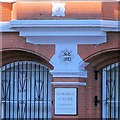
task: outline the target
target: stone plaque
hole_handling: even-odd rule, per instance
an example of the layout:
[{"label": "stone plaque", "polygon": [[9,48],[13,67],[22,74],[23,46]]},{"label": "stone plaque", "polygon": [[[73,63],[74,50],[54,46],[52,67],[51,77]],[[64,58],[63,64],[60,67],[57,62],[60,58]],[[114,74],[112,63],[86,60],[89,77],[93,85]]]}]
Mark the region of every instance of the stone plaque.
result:
[{"label": "stone plaque", "polygon": [[55,115],[77,115],[77,88],[55,88]]}]

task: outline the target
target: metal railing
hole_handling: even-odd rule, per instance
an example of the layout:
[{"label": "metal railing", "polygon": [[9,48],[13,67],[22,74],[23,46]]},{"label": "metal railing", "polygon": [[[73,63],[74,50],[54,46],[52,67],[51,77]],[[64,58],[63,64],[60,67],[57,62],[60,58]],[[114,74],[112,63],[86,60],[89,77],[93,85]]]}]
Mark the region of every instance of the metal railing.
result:
[{"label": "metal railing", "polygon": [[119,77],[120,73],[120,63],[116,63],[112,64],[106,67],[102,70],[102,114],[103,118],[116,119],[120,119],[120,75]]},{"label": "metal railing", "polygon": [[8,64],[2,67],[1,82],[1,101],[2,116],[1,114],[2,119],[6,119],[4,118],[11,119],[27,119],[27,118],[31,119],[36,118],[34,119],[45,118],[50,118],[51,116],[51,79],[48,68],[35,62],[21,61],[20,62],[16,62]]}]

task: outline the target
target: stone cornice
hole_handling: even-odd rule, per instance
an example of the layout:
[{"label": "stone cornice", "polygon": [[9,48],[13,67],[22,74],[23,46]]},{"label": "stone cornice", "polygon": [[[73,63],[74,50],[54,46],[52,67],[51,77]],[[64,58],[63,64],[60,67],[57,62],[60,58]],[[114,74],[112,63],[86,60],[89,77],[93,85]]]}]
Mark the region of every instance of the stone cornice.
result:
[{"label": "stone cornice", "polygon": [[50,60],[50,63],[54,66],[54,70],[50,71],[54,78],[55,77],[76,77],[87,78],[87,70],[85,70],[85,68],[88,64],[87,62],[86,64],[78,54],[77,49],[77,45],[80,44],[101,44],[106,42],[106,35],[107,31],[118,31],[118,21],[95,20],[14,20],[7,24],[8,28],[13,30],[19,32],[19,35],[26,38],[26,42],[32,43],[35,44],[55,44],[55,53]]},{"label": "stone cornice", "polygon": [[37,27],[35,28],[42,27],[48,27],[46,28],[51,27],[94,27],[109,28],[118,28],[118,25],[120,21],[104,20],[14,20],[10,22],[11,26],[11,28],[27,27],[29,28],[30,27]]},{"label": "stone cornice", "polygon": [[66,28],[64,27],[69,28],[92,28],[90,27],[95,28],[99,28],[103,31],[120,31],[120,28],[118,26],[120,23],[120,21],[104,20],[11,20],[13,21],[5,22],[0,22],[0,29],[1,27],[0,31],[3,32],[10,32],[14,31],[14,32],[16,31],[17,32],[23,28],[25,29],[26,27],[29,31],[29,28],[35,28],[33,29],[44,28]]},{"label": "stone cornice", "polygon": [[54,85],[73,85],[86,86],[86,82],[51,82],[53,86]]},{"label": "stone cornice", "polygon": [[61,77],[59,78],[64,77],[78,77],[76,78],[80,77],[83,78],[87,78],[87,71],[73,71],[69,72],[71,71],[68,71],[64,72],[66,71],[60,72],[62,71],[58,72],[60,71],[51,71],[51,73],[53,76],[54,77]]}]

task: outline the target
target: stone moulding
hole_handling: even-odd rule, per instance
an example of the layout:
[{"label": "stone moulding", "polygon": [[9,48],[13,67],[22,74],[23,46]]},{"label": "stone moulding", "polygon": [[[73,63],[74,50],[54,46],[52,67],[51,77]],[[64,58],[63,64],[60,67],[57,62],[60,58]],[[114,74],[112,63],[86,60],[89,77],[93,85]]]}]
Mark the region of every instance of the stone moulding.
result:
[{"label": "stone moulding", "polygon": [[[119,31],[119,26],[118,28],[119,21],[99,20],[14,20],[7,23],[4,26],[4,23],[0,24],[4,27],[3,32],[8,31],[12,32],[14,31],[19,32],[19,35],[25,38],[26,38],[26,42],[36,44],[55,44],[55,53],[49,62],[54,66],[54,70],[50,71],[54,78],[55,77],[76,77],[87,78],[87,71],[85,68],[88,64],[87,62],[86,64],[78,54],[77,49],[77,45],[80,44],[99,44],[106,43],[106,33],[109,31]],[[62,63],[60,60],[61,51],[66,51],[64,50],[68,50],[68,52],[71,52],[71,56],[69,56],[71,60],[71,62],[67,62],[67,64],[66,65],[63,59],[67,59],[69,57],[67,56],[63,56],[62,59]]]}]

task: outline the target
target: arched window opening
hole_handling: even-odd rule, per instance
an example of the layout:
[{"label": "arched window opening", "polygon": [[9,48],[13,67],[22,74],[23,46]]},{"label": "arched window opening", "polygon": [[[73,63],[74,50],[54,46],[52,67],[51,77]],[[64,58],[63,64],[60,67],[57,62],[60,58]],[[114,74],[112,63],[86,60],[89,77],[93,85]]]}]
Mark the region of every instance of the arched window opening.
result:
[{"label": "arched window opening", "polygon": [[107,118],[114,119],[112,118],[119,119],[120,119],[120,75],[119,77],[120,73],[119,74],[120,70],[119,72],[120,64],[120,63],[116,63],[112,64],[102,69],[102,116],[103,118]]},{"label": "arched window opening", "polygon": [[2,108],[2,113],[1,117],[4,118],[16,118],[20,119],[20,118],[24,119],[29,118],[51,118],[51,80],[52,78],[50,73],[49,72],[49,68],[35,62],[25,61],[20,61],[12,63],[6,65],[1,68],[2,72],[1,77],[1,99],[2,103],[1,110]]}]

